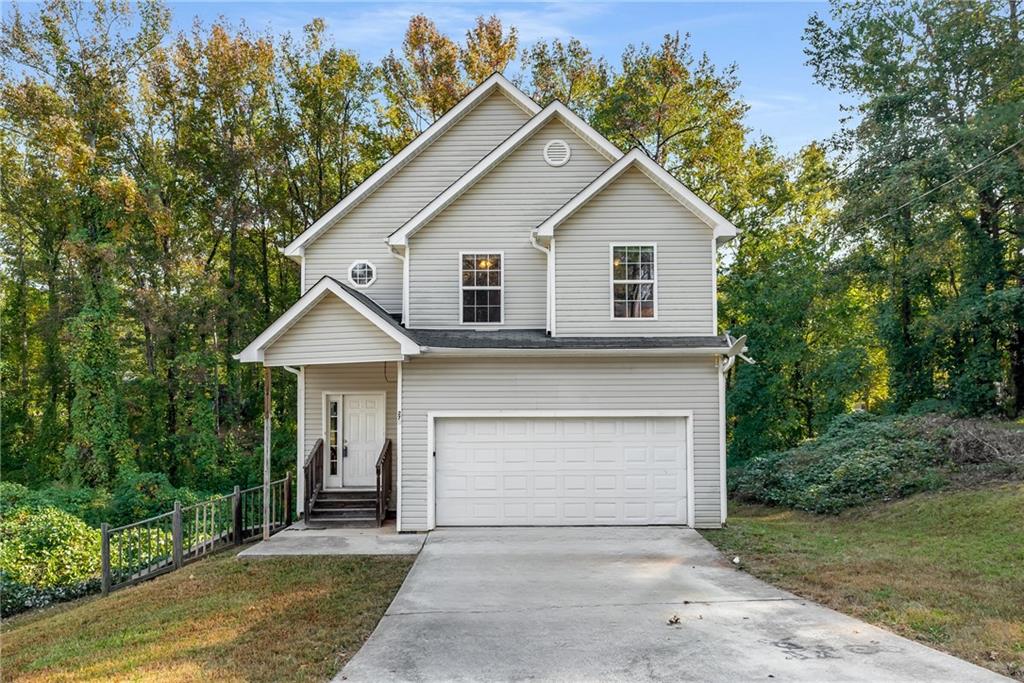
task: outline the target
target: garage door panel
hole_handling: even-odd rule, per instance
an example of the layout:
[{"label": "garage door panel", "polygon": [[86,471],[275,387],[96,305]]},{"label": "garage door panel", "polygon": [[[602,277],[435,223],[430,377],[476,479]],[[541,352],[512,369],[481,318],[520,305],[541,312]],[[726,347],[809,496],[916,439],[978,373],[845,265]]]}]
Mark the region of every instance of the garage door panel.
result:
[{"label": "garage door panel", "polygon": [[442,418],[435,423],[436,519],[439,525],[662,524],[686,524],[686,443],[684,418]]}]

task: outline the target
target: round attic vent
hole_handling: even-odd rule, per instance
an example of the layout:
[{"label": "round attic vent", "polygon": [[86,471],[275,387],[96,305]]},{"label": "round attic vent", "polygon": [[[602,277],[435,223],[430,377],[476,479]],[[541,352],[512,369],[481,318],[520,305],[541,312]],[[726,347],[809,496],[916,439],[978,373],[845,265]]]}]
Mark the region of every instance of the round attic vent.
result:
[{"label": "round attic vent", "polygon": [[550,140],[544,147],[543,152],[544,159],[550,166],[557,167],[563,166],[569,161],[571,154],[571,150],[569,145],[565,140],[559,139]]}]

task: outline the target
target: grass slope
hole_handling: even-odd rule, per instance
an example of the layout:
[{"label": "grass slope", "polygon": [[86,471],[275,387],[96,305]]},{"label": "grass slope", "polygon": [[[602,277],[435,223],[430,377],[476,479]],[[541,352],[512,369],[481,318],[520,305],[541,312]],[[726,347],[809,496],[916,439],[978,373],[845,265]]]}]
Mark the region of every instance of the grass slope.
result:
[{"label": "grass slope", "polygon": [[984,489],[922,494],[898,502],[853,510],[833,517],[751,505],[731,505],[728,528],[704,532],[708,539],[730,556],[739,555],[745,570],[780,587],[1002,673],[1024,680],[1024,484],[1013,484]]},{"label": "grass slope", "polygon": [[410,557],[332,557],[237,560],[233,552],[221,554],[147,583],[115,593],[106,598],[95,597],[9,620],[4,626],[2,667],[4,680],[44,681],[64,680],[287,681],[323,680],[335,674],[369,636],[400,586],[414,558]]}]

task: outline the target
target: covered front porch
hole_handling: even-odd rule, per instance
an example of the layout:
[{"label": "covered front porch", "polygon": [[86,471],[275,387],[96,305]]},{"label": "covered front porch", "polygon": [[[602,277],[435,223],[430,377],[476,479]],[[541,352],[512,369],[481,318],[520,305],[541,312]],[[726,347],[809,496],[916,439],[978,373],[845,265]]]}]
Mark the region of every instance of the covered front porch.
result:
[{"label": "covered front porch", "polygon": [[301,508],[297,510],[307,527],[378,527],[394,515],[397,492],[397,461],[398,383],[400,361],[382,361],[378,362],[308,365],[298,369],[298,394],[297,497]]},{"label": "covered front porch", "polygon": [[[306,293],[277,320],[236,356],[237,360],[262,364],[267,385],[264,436],[267,454],[270,441],[269,385],[274,367],[285,369],[297,377],[296,512],[309,527],[380,527],[396,508],[399,395],[402,362],[420,352],[420,348],[391,316],[363,294],[326,276]],[[265,478],[269,477],[269,458],[265,458]]]}]

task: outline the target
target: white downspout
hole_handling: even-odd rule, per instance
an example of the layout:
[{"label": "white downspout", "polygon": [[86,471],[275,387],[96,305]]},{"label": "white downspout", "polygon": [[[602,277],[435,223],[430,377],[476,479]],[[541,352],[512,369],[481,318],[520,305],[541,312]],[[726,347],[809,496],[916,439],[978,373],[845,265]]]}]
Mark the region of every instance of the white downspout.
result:
[{"label": "white downspout", "polygon": [[547,276],[546,309],[546,332],[550,334],[552,329],[552,324],[551,307],[553,295],[552,288],[552,270],[551,251],[543,246],[538,242],[536,232],[531,230],[530,237],[530,242],[532,247],[545,254],[546,258]]},{"label": "white downspout", "polygon": [[[407,327],[409,322],[408,307],[409,292],[408,285],[409,266],[407,256],[407,254],[401,254],[394,245],[390,244],[385,238],[385,241],[391,254],[397,258],[402,262],[403,279],[402,288],[402,324]],[[408,252],[408,246],[406,246],[406,252]]]}]

